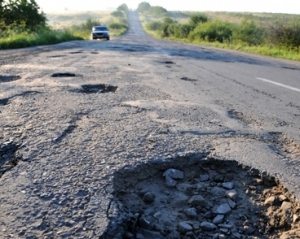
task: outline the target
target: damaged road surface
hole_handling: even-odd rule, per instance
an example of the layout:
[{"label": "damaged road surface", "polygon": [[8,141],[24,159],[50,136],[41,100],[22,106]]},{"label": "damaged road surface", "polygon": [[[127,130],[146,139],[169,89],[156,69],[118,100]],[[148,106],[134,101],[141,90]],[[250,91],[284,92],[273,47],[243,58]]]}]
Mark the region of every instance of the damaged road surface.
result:
[{"label": "damaged road surface", "polygon": [[157,238],[180,239],[209,238],[215,239],[300,238],[300,114],[299,75],[300,64],[242,53],[154,39],[144,34],[136,13],[129,12],[130,29],[126,35],[108,41],[75,41],[55,45],[0,51],[0,238],[55,238],[148,239]]}]

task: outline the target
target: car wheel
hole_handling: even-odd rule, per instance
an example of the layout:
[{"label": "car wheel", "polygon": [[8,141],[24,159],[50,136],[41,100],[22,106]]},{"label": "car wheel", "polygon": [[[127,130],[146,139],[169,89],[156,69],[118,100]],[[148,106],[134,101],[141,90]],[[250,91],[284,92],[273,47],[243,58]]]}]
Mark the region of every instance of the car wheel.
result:
[{"label": "car wheel", "polygon": [[108,37],[107,40],[108,41],[111,39]]}]

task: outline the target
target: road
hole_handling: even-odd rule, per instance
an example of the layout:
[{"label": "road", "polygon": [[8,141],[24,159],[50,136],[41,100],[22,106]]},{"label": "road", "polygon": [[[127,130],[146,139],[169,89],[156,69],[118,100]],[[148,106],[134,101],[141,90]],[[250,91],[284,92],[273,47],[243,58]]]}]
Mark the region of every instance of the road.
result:
[{"label": "road", "polygon": [[[95,238],[101,236],[111,224],[110,215],[114,213],[112,207],[115,173],[124,170],[133,170],[141,164],[157,163],[184,155],[227,160],[234,160],[276,177],[300,200],[300,63],[232,51],[155,39],[145,34],[135,13],[130,13],[130,29],[124,36],[106,41],[74,41],[55,45],[0,51],[0,154],[1,158],[0,199],[0,238]],[[102,93],[93,94],[98,90]]]}]

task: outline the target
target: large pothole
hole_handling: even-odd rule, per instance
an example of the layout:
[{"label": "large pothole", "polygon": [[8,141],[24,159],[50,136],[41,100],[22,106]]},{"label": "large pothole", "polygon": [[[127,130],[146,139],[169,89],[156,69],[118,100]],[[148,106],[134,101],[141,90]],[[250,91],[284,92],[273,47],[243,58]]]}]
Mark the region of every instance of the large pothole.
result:
[{"label": "large pothole", "polygon": [[134,168],[124,169],[116,173],[114,177],[114,198],[111,203],[108,212],[111,222],[106,233],[99,238],[104,239],[113,238],[158,239],[162,238],[173,239],[215,238],[213,239],[234,238],[241,239],[268,238],[275,239],[300,238],[300,231],[299,227],[300,211],[299,203],[277,179],[264,173],[234,161],[209,159],[193,156],[195,157],[180,157],[163,163],[159,162],[140,165]]},{"label": "large pothole", "polygon": [[6,142],[2,144],[0,144],[0,177],[6,172],[10,170],[17,165],[21,157],[18,153],[18,146],[15,144],[11,142]]},{"label": "large pothole", "polygon": [[81,86],[84,93],[107,93],[111,92],[115,93],[118,88],[119,87],[105,84],[86,84]]}]

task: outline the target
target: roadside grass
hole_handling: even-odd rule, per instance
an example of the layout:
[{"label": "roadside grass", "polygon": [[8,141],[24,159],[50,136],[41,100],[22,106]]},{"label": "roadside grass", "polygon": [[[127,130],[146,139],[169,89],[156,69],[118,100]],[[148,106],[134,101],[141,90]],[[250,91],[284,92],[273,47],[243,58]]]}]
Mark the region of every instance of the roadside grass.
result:
[{"label": "roadside grass", "polygon": [[[156,17],[150,14],[144,13],[143,14],[139,13],[140,20],[145,31],[151,36],[160,39],[164,39],[188,43],[203,45],[225,49],[229,49],[251,53],[296,61],[300,61],[300,47],[287,47],[264,42],[264,40],[259,44],[248,44],[244,42],[232,40],[223,40],[223,42],[215,40],[208,41],[207,39],[203,40],[198,37],[191,37],[191,33],[188,37],[176,37],[174,33],[167,36],[161,31],[166,17]],[[253,22],[259,26],[270,26],[284,20],[285,23],[292,23],[300,20],[300,15],[279,14],[263,13],[237,13],[215,12],[204,12],[211,22],[216,21],[225,23],[225,26],[230,26],[230,24],[242,24],[245,20]],[[176,12],[168,11],[167,17],[172,19],[174,22],[168,25],[188,25],[190,19],[193,14],[199,14],[199,12]],[[168,32],[174,30],[172,28],[168,28]],[[153,30],[151,27],[151,23],[157,25],[152,25]]]},{"label": "roadside grass", "polygon": [[33,46],[40,45],[45,45],[54,44],[67,41],[76,40],[83,40],[83,38],[78,36],[76,36],[66,31],[50,30],[41,30],[40,32],[34,33],[20,33],[11,35],[7,37],[1,38],[0,39],[0,49],[13,49]]},{"label": "roadside grass", "polygon": [[62,13],[47,14],[48,20],[48,27],[40,28],[34,32],[30,33],[26,31],[20,31],[20,29],[13,29],[8,32],[2,32],[0,35],[0,49],[13,49],[34,46],[55,44],[68,41],[77,40],[89,40],[92,28],[95,25],[107,25],[109,28],[111,36],[119,36],[125,33],[128,28],[128,22],[126,18],[122,18],[122,19],[111,16],[111,12],[106,12],[97,11],[93,12],[84,12]]}]

